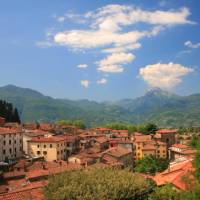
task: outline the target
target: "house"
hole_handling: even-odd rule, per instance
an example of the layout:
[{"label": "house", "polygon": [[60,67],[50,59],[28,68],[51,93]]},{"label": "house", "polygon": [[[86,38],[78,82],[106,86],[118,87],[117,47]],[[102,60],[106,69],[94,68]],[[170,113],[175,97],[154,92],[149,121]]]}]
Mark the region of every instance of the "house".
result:
[{"label": "house", "polygon": [[167,156],[167,147],[166,143],[162,142],[158,140],[155,140],[152,135],[146,135],[138,133],[134,134],[133,134],[131,138],[135,147],[134,158],[135,160],[139,160],[146,156],[153,156],[157,158],[166,158]]},{"label": "house", "polygon": [[128,130],[112,130],[112,134],[114,138],[118,138],[125,141],[129,139],[129,137]]},{"label": "house", "polygon": [[105,136],[103,137],[98,137],[94,139],[94,146],[98,147],[100,150],[100,151],[104,151],[104,150],[108,149],[109,145],[109,142],[107,137]]},{"label": "house", "polygon": [[45,161],[64,160],[66,160],[70,154],[74,153],[79,146],[77,137],[75,136],[62,135],[62,136],[41,137],[33,138],[32,140],[28,141],[28,154],[32,157],[44,157]]},{"label": "house", "polygon": [[196,182],[193,176],[194,169],[192,165],[192,159],[183,159],[178,162],[170,163],[170,164],[167,170],[163,171],[165,172],[158,173],[153,177],[150,178],[153,180],[154,180],[157,186],[161,186],[169,183],[173,185],[176,189],[182,190],[186,190],[190,189],[196,185]]},{"label": "house", "polygon": [[176,143],[175,135],[177,134],[177,130],[173,129],[174,130],[170,129],[160,129],[162,130],[158,130],[155,135],[154,138],[161,141],[166,143],[168,148],[174,144]]},{"label": "house", "polygon": [[25,130],[35,130],[39,128],[39,124],[35,123],[25,123],[22,125]]},{"label": "house", "polygon": [[116,165],[114,164],[120,165],[124,167],[132,167],[133,165],[133,152],[125,148],[118,146],[119,147],[114,147],[109,149],[102,153],[101,163],[102,162],[111,165]]},{"label": "house", "polygon": [[22,131],[21,129],[17,129],[1,128],[0,126],[0,161],[12,162],[13,161],[22,157]]},{"label": "house", "polygon": [[114,147],[118,147],[119,146],[127,149],[133,152],[135,151],[135,147],[132,141],[130,140],[128,140],[124,141],[118,138],[113,138],[109,140],[109,146],[110,148]]},{"label": "house", "polygon": [[80,165],[85,167],[91,165],[100,161],[101,156],[101,152],[99,148],[91,147],[93,148],[88,148],[81,151],[79,153],[75,155],[71,155],[68,159],[68,161],[69,163],[80,164]]},{"label": "house", "polygon": [[196,152],[196,150],[190,146],[181,144],[176,144],[172,145],[169,149],[169,154],[171,159],[174,160],[175,158],[175,160],[181,157],[193,157]]},{"label": "house", "polygon": [[95,135],[104,135],[109,138],[112,137],[112,129],[108,128],[100,127],[96,128],[95,128],[90,131],[95,133]]},{"label": "house", "polygon": [[37,129],[35,130],[27,130],[23,132],[23,150],[24,154],[28,155],[28,141],[32,140],[33,138],[44,137],[49,137],[55,135],[52,133],[48,132]]}]

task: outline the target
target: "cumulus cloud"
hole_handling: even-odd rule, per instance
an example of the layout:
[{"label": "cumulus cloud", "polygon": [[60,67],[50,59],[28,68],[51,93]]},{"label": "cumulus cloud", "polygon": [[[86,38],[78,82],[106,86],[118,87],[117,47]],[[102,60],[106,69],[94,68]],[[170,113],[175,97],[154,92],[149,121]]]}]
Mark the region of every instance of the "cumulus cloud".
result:
[{"label": "cumulus cloud", "polygon": [[107,79],[103,78],[99,80],[97,80],[97,84],[106,84],[107,83]]},{"label": "cumulus cloud", "polygon": [[195,48],[200,48],[200,43],[193,44],[191,41],[187,41],[183,44],[186,46],[190,48],[197,49]]},{"label": "cumulus cloud", "polygon": [[84,69],[88,67],[88,65],[86,64],[80,64],[76,66],[79,68],[80,68]]},{"label": "cumulus cloud", "polygon": [[[61,20],[70,19],[79,22],[79,19],[88,24],[88,29],[75,29],[58,32],[54,35],[54,42],[59,45],[65,46],[71,50],[83,50],[96,48],[100,48],[100,52],[108,55],[107,57],[96,63],[98,67],[97,70],[102,72],[119,73],[124,71],[123,65],[132,62],[135,57],[129,52],[141,48],[140,40],[146,37],[147,38],[155,36],[168,27],[186,24],[195,24],[195,22],[189,20],[190,13],[189,9],[185,7],[175,10],[150,10],[152,11],[145,10],[129,5],[124,5],[112,4],[100,8],[94,11],[91,11],[81,15],[69,12],[62,17]],[[125,29],[125,28],[138,23],[148,24],[142,30],[133,29]],[[130,61],[127,62],[127,56],[129,56]],[[116,61],[113,61],[115,57]]]},{"label": "cumulus cloud", "polygon": [[80,82],[83,87],[88,88],[90,83],[90,81],[88,80],[81,80]]},{"label": "cumulus cloud", "polygon": [[124,70],[122,66],[124,64],[126,64],[132,62],[135,58],[135,56],[133,54],[129,53],[114,53],[110,55],[109,55],[104,59],[100,60],[102,61],[97,62],[98,66],[98,70],[104,72],[116,73],[123,72]]},{"label": "cumulus cloud", "polygon": [[158,64],[148,65],[140,69],[139,73],[142,78],[151,86],[154,87],[159,87],[165,89],[170,89],[182,82],[182,77],[194,71],[194,69],[187,67],[184,66],[180,64],[170,63],[167,64],[157,63]]}]

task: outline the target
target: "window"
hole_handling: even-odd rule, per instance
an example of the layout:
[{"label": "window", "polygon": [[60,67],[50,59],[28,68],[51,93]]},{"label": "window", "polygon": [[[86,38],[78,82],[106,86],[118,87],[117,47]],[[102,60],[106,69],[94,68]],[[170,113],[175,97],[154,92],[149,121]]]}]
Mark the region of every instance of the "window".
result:
[{"label": "window", "polygon": [[9,140],[9,145],[11,145],[11,140]]},{"label": "window", "polygon": [[3,144],[6,145],[6,141],[3,141]]},{"label": "window", "polygon": [[40,146],[41,145],[37,145],[38,149]]},{"label": "window", "polygon": [[16,144],[16,140],[14,140],[15,145]]},{"label": "window", "polygon": [[58,156],[60,153],[58,150],[57,152]]},{"label": "window", "polygon": [[47,155],[47,151],[43,151],[43,155]]},{"label": "window", "polygon": [[4,156],[6,154],[6,150],[4,148],[3,152]]},{"label": "window", "polygon": [[52,144],[50,144],[50,148],[52,148]]},{"label": "window", "polygon": [[160,150],[158,150],[157,153],[160,153]]},{"label": "window", "polygon": [[12,152],[12,149],[10,147],[9,151],[11,155]]},{"label": "window", "polygon": [[14,150],[16,154],[16,147]]},{"label": "window", "polygon": [[44,148],[46,148],[46,145],[44,145]]},{"label": "window", "polygon": [[37,151],[37,155],[40,155],[40,151]]}]

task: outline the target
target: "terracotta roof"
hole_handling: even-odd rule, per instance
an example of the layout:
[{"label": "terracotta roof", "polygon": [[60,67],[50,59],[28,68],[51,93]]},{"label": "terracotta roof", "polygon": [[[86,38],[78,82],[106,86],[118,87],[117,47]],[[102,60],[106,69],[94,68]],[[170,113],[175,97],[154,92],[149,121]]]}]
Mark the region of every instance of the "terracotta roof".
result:
[{"label": "terracotta roof", "polygon": [[0,127],[0,135],[3,134],[1,135],[6,134],[15,134],[20,132],[20,129],[16,129],[6,128]]},{"label": "terracotta roof", "polygon": [[46,183],[42,181],[43,182],[38,182],[34,184],[30,184],[30,185],[22,189],[12,192],[10,192],[0,195],[0,200],[27,200],[31,199],[38,200],[43,200],[44,198],[44,192],[42,188],[44,186],[48,183],[46,181]]},{"label": "terracotta roof", "polygon": [[54,134],[46,131],[45,131],[37,129],[35,130],[31,130],[27,132],[23,133],[26,135],[31,137],[35,137],[48,135],[52,135]]},{"label": "terracotta roof", "polygon": [[95,141],[101,144],[101,143],[105,143],[108,142],[108,138],[106,137],[99,137],[95,139]]},{"label": "terracotta roof", "polygon": [[51,137],[39,137],[31,139],[29,142],[38,142],[36,143],[43,142],[58,142],[65,141],[65,137],[57,136],[53,136]]},{"label": "terracotta roof", "polygon": [[112,129],[109,128],[99,127],[92,130],[101,131],[110,131]]},{"label": "terracotta roof", "polygon": [[156,132],[158,133],[162,133],[160,134],[169,133],[177,133],[177,130],[175,129],[161,129]]},{"label": "terracotta roof", "polygon": [[171,183],[176,187],[180,189],[186,189],[186,184],[182,179],[183,176],[190,173],[194,171],[194,169],[192,165],[192,161],[190,160],[184,160],[184,161],[177,163],[173,165],[163,172],[159,173],[156,174],[153,178],[153,179],[156,183],[158,186],[163,185],[169,183]]},{"label": "terracotta roof", "polygon": [[53,124],[43,123],[39,125],[39,128],[43,130],[50,131],[53,129]]},{"label": "terracotta roof", "polygon": [[76,138],[75,136],[63,135],[61,136],[56,136],[44,137],[40,137],[34,138],[31,140],[29,141],[32,142],[38,142],[36,143],[41,142],[57,142],[66,141],[71,142],[75,140]]},{"label": "terracotta roof", "polygon": [[105,153],[110,155],[114,157],[117,157],[118,158],[126,155],[131,153],[131,151],[125,148],[118,146],[116,147],[114,147],[109,149],[102,153],[104,154],[105,154]]},{"label": "terracotta roof", "polygon": [[173,144],[172,147],[182,149],[188,149],[192,147],[182,144]]},{"label": "terracotta roof", "polygon": [[152,137],[151,135],[136,135],[132,138],[134,142],[140,142],[151,141]]}]

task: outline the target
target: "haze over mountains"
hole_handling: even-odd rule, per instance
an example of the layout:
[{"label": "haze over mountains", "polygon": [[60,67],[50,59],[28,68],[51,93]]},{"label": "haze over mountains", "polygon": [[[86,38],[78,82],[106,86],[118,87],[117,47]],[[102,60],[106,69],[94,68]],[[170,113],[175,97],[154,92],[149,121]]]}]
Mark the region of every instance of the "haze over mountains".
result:
[{"label": "haze over mountains", "polygon": [[87,126],[94,126],[106,124],[112,122],[123,122],[136,124],[139,123],[152,122],[161,127],[200,126],[200,94],[196,94],[188,96],[179,96],[162,90],[158,88],[148,91],[144,96],[134,99],[125,99],[114,102],[106,102],[98,103],[94,101],[84,100],[79,100],[55,99],[44,95],[36,91],[29,89],[17,87],[13,85],[8,85],[0,88],[0,99],[8,101],[18,108],[22,122],[32,122],[36,121],[41,122],[54,122],[63,119],[70,119],[68,120],[78,119],[83,120]]}]

